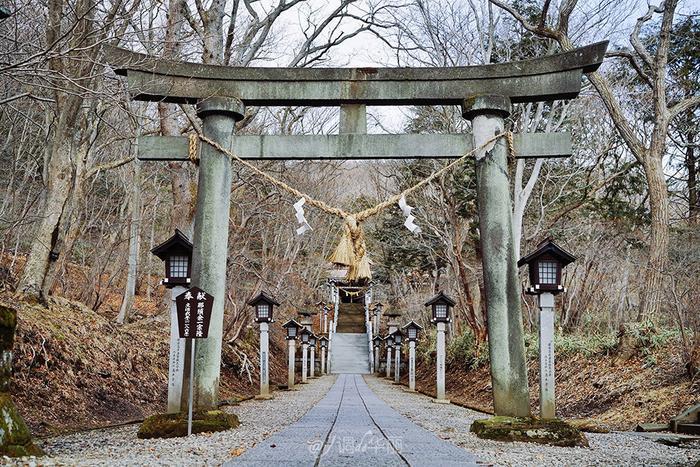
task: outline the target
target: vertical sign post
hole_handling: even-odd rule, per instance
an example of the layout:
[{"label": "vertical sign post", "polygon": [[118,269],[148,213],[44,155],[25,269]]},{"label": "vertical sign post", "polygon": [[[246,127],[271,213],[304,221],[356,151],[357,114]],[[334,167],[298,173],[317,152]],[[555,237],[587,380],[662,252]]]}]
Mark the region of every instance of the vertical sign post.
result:
[{"label": "vertical sign post", "polygon": [[409,391],[415,391],[415,352],[416,344],[415,340],[410,340],[409,343]]},{"label": "vertical sign post", "polygon": [[295,382],[295,361],[296,341],[293,339],[289,339],[288,342],[288,387],[290,390],[294,388]]},{"label": "vertical sign post", "polygon": [[185,353],[185,341],[179,337],[177,314],[176,297],[186,291],[186,288],[182,286],[176,286],[171,289],[171,299],[172,303],[170,313],[170,345],[169,362],[168,385],[168,413],[176,413],[180,412],[183,390],[184,370],[186,354]]},{"label": "vertical sign post", "polygon": [[390,333],[385,339],[385,343],[387,352],[386,359],[386,378],[391,378],[392,354],[392,349],[393,345],[391,335]]},{"label": "vertical sign post", "polygon": [[437,375],[436,402],[447,402],[445,395],[445,357],[446,351],[445,342],[446,322],[437,322],[437,341],[436,345],[437,357]]},{"label": "vertical sign post", "polygon": [[398,384],[400,381],[400,373],[401,351],[401,344],[395,344],[396,349],[395,350],[395,363],[394,378],[394,382]]},{"label": "vertical sign post", "polygon": [[176,297],[177,319],[180,338],[186,339],[190,339],[191,346],[190,363],[190,375],[188,401],[188,436],[192,435],[193,396],[194,390],[195,352],[195,346],[196,339],[204,339],[208,337],[210,323],[211,319],[214,297],[197,287],[193,287]]},{"label": "vertical sign post", "polygon": [[270,393],[269,390],[269,360],[268,356],[269,352],[269,324],[266,322],[260,322],[260,397],[263,398],[269,397]]},{"label": "vertical sign post", "polygon": [[544,419],[551,419],[555,418],[555,390],[554,345],[553,341],[554,331],[554,294],[547,292],[542,292],[538,297],[540,310],[539,317],[540,383],[540,399],[541,411],[540,416]]}]

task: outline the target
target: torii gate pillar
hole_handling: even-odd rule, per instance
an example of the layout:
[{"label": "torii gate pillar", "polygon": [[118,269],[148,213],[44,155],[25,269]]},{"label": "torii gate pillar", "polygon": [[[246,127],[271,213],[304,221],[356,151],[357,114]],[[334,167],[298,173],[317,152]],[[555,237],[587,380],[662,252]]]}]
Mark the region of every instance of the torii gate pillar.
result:
[{"label": "torii gate pillar", "polygon": [[[517,268],[512,225],[512,207],[508,169],[508,152],[507,141],[500,137],[493,144],[476,154],[476,175],[480,238],[487,309],[490,363],[495,415],[525,417],[530,415],[528,384]],[[511,112],[511,102],[507,96],[476,96],[465,100],[462,108],[464,118],[472,120],[473,146],[478,147],[494,136],[504,131],[504,120]]]},{"label": "torii gate pillar", "polygon": [[[201,146],[193,245],[192,285],[199,287],[215,297],[213,306],[208,338],[197,343],[194,389],[194,404],[196,409],[205,409],[217,406],[221,360],[224,306],[226,294],[226,263],[228,255],[228,242],[231,178],[231,165],[228,156],[205,144]],[[236,122],[244,117],[244,105],[239,99],[224,97],[213,97],[197,102],[197,114],[203,120],[203,134],[227,149],[231,148]]]}]

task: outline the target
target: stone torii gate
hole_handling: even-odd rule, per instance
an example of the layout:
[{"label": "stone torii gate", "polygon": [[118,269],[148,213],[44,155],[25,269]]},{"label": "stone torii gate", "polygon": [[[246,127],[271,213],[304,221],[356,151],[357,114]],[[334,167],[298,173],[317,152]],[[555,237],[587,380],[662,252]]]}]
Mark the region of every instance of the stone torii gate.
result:
[{"label": "stone torii gate", "polygon": [[[564,53],[524,61],[468,67],[432,68],[239,68],[164,60],[116,48],[107,48],[107,60],[117,74],[125,76],[129,94],[136,100],[196,104],[204,135],[244,159],[265,160],[408,158],[456,158],[504,131],[504,119],[511,113],[511,104],[576,98],[580,91],[582,74],[596,70],[604,58],[608,42],[601,42]],[[530,414],[518,277],[512,230],[511,199],[508,175],[506,140],[501,139],[476,154],[478,206],[488,321],[489,349],[495,411],[497,415],[526,416]],[[216,296],[209,335],[196,349],[195,402],[198,408],[213,407],[217,404],[221,354],[231,176],[230,158],[208,145],[201,148],[195,222],[192,284]],[[461,105],[464,118],[472,121],[472,134],[430,135],[366,135],[366,105]],[[235,136],[235,123],[243,118],[245,106],[339,106],[341,110],[340,134],[317,136]],[[515,135],[514,144],[517,157],[565,157],[571,154],[570,137],[567,133]],[[187,137],[139,137],[139,160],[188,160]]]}]

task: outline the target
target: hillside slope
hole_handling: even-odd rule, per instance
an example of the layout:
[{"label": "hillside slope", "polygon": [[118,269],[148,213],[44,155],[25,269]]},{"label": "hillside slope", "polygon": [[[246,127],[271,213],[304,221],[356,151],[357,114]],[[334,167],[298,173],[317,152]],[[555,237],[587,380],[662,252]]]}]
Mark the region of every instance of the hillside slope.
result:
[{"label": "hillside slope", "polygon": [[[18,321],[14,350],[12,394],[16,404],[35,435],[40,436],[61,432],[90,428],[134,420],[165,409],[167,393],[168,355],[168,324],[165,313],[120,326],[79,303],[60,298],[51,298],[48,307],[22,302],[16,296],[0,295],[1,304],[17,307]],[[229,399],[254,394],[257,390],[257,375],[253,372],[251,385],[245,372],[242,376],[238,368],[239,359],[227,345],[223,348],[220,399]],[[250,332],[240,345],[254,362],[257,356],[255,333]],[[284,368],[272,360],[270,369],[273,381],[284,381]]]}]

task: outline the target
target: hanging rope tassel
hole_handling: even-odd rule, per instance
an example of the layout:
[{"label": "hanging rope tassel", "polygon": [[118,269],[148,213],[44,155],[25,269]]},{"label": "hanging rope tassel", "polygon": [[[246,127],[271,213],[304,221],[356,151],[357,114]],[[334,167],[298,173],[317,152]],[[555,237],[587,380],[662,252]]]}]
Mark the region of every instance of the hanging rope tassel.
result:
[{"label": "hanging rope tassel", "polygon": [[345,219],[343,230],[340,241],[333,254],[329,257],[329,261],[333,263],[348,267],[348,271],[346,279],[350,281],[368,280],[372,278],[371,269],[371,262],[366,253],[366,244],[363,229],[354,216],[348,215]]}]

